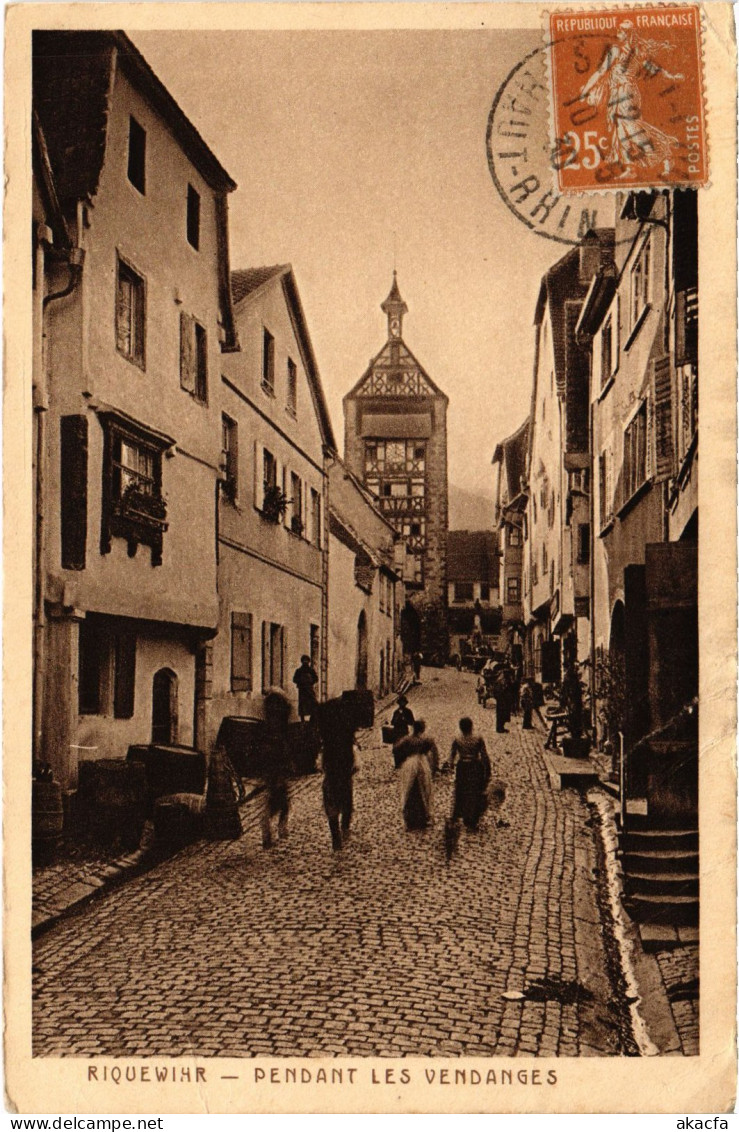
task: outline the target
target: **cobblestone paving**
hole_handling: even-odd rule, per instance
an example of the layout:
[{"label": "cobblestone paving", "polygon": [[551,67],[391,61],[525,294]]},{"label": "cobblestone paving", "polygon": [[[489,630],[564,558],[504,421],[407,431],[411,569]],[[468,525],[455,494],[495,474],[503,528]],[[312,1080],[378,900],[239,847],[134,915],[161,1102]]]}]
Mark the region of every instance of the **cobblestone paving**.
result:
[{"label": "cobblestone paving", "polygon": [[695,945],[660,951],[655,954],[680,1040],[682,1051],[685,1055],[696,1056],[700,1053],[699,1036],[699,947]]},{"label": "cobblestone paving", "polygon": [[[487,813],[477,834],[464,832],[449,864],[443,849],[443,819],[451,807],[451,778],[437,778],[434,825],[424,833],[404,832],[390,751],[379,744],[379,730],[360,736],[363,749],[355,785],[356,814],[352,836],[340,854],[333,853],[321,808],[320,775],[300,781],[294,793],[289,838],[267,853],[261,849],[254,802],[245,809],[245,836],[238,842],[199,844],[97,901],[45,934],[34,947],[34,1051],[36,1055],[298,1055],[617,1055],[634,1050],[624,1035],[617,990],[610,982],[594,873],[596,859],[587,806],[575,792],[552,793],[544,770],[541,732],[522,732],[515,718],[509,734],[495,734],[492,711],[476,706],[472,676],[428,669],[410,701],[417,718],[422,714],[446,758],[459,714],[471,714],[486,736],[495,779],[505,786],[505,801]],[[521,999],[503,999],[504,992],[524,992]]]}]

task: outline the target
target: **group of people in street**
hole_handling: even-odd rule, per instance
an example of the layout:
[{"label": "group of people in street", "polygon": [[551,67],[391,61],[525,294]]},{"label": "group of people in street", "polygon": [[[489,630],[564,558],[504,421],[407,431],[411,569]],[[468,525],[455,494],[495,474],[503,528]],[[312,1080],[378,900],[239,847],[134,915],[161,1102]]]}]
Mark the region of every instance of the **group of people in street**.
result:
[{"label": "group of people in street", "polygon": [[[462,823],[470,830],[476,830],[487,805],[487,791],[491,776],[491,764],[483,737],[475,732],[471,718],[462,717],[446,763],[441,765],[438,747],[422,719],[415,719],[405,695],[399,695],[390,725],[394,763],[398,772],[402,813],[407,831],[426,829],[432,820],[433,778],[439,773],[455,773],[452,811],[447,821],[447,833]],[[360,724],[351,703],[340,697],[320,704],[315,693],[319,678],[306,654],[292,679],[298,690],[298,711],[302,724],[309,720],[320,736],[323,776],[323,805],[334,850],[341,849],[351,830],[356,734]],[[263,804],[261,823],[263,847],[268,848],[288,834],[290,755],[288,736],[289,701],[281,690],[272,690],[265,695],[265,736],[262,754]],[[496,704],[496,731],[505,733],[512,714],[521,712],[523,729],[532,729],[532,713],[542,705],[541,688],[507,663],[490,661],[480,673],[477,690],[480,703],[492,695]],[[573,735],[579,735],[583,727],[582,687],[575,665],[569,664],[561,686],[560,702]]]},{"label": "group of people in street", "polygon": [[453,741],[448,762],[441,768],[437,743],[427,734],[425,720],[415,720],[405,696],[401,696],[391,720],[393,735],[393,758],[399,773],[402,812],[407,831],[425,829],[430,824],[432,813],[432,778],[441,770],[456,771],[451,823],[462,821],[468,829],[476,830],[486,806],[486,791],[491,777],[491,766],[484,739],[474,732],[472,720],[466,716],[459,721],[459,733]]},{"label": "group of people in street", "polygon": [[[459,732],[453,742],[447,763],[442,768],[436,741],[427,733],[425,721],[415,719],[405,696],[400,696],[391,723],[393,734],[393,755],[399,778],[402,814],[407,831],[426,829],[432,820],[433,777],[441,771],[455,772],[454,797],[450,823],[463,823],[469,830],[476,830],[487,803],[486,792],[491,773],[490,762],[483,737],[474,732],[472,720],[466,716],[459,721]],[[300,674],[306,696],[300,705],[317,729],[321,740],[323,780],[322,798],[333,850],[341,850],[350,833],[353,810],[353,782],[358,721],[351,705],[340,697],[320,704],[313,693],[314,682],[301,675],[311,661],[305,656],[294,678],[301,696]],[[291,772],[291,760],[288,726],[290,707],[287,697],[277,689],[265,694],[265,727],[260,769],[263,787],[261,821],[262,845],[266,850],[287,837],[290,800],[288,783]]]}]

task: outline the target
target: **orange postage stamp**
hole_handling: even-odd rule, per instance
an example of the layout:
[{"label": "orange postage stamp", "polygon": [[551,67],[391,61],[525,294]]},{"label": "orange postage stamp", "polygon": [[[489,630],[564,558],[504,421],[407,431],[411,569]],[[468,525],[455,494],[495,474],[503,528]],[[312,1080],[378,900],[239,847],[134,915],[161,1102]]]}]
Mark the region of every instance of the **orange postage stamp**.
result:
[{"label": "orange postage stamp", "polygon": [[552,97],[553,161],[561,191],[671,186],[699,186],[707,182],[708,171],[701,47],[701,17],[698,5],[668,5],[594,11],[581,10],[549,13]]}]

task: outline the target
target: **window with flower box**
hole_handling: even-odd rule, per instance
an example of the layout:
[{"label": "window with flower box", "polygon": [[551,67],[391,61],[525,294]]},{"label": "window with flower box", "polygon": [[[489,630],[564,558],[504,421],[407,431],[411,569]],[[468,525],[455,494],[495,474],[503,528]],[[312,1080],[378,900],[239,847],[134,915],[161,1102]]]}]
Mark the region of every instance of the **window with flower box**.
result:
[{"label": "window with flower box", "polygon": [[111,412],[100,414],[104,432],[101,554],[109,553],[113,536],[127,540],[129,557],[135,556],[139,543],[151,547],[152,565],[160,565],[162,560],[163,536],[168,527],[166,503],[162,493],[162,452],[174,445],[174,439],[153,431],[121,414]]}]

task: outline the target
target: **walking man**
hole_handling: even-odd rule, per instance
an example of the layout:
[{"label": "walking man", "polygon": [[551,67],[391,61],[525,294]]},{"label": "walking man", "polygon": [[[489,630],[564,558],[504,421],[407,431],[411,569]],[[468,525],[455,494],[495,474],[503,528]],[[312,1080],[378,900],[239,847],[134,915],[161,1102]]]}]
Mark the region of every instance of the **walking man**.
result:
[{"label": "walking man", "polygon": [[493,692],[496,703],[496,731],[500,733],[506,732],[505,724],[509,721],[510,715],[510,692],[509,683],[506,670],[501,668],[495,680]]},{"label": "walking man", "polygon": [[278,819],[277,833],[280,840],[287,838],[288,828],[289,801],[288,780],[290,769],[290,757],[288,741],[288,724],[290,705],[285,695],[278,691],[269,691],[265,697],[265,728],[262,747],[260,754],[261,776],[264,787],[261,823],[263,849],[270,849],[274,843],[272,823],[274,818]]},{"label": "walking man", "polygon": [[329,826],[333,850],[339,851],[349,832],[353,811],[353,795],[354,749],[356,721],[350,707],[340,699],[334,699],[316,707],[316,712],[322,743],[323,753],[322,757],[324,777],[323,786],[323,803]]},{"label": "walking man", "polygon": [[294,672],[293,681],[298,690],[298,712],[301,722],[305,722],[306,717],[312,718],[316,705],[316,699],[315,686],[318,682],[318,677],[308,655],[302,655],[300,667]]}]

